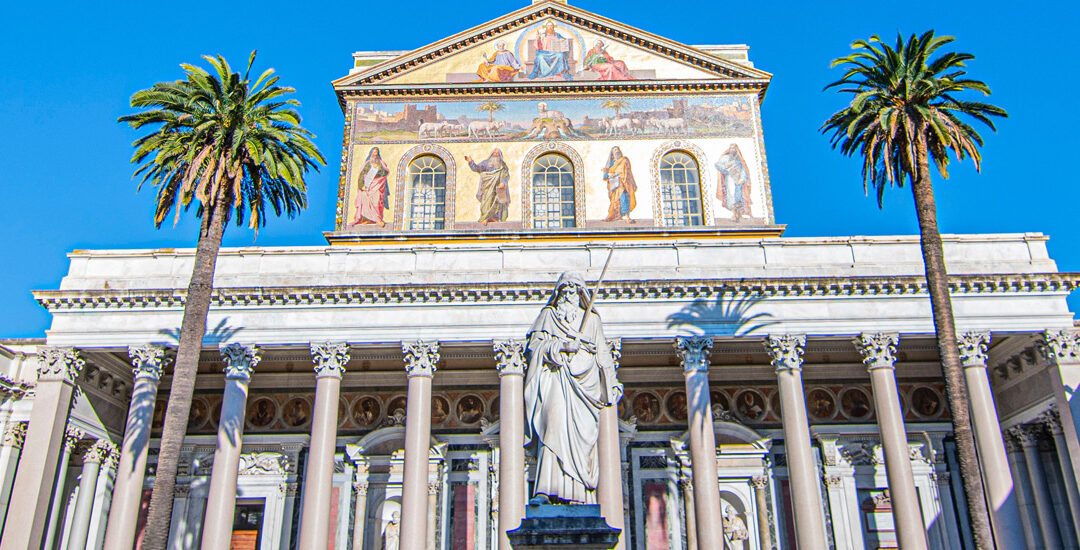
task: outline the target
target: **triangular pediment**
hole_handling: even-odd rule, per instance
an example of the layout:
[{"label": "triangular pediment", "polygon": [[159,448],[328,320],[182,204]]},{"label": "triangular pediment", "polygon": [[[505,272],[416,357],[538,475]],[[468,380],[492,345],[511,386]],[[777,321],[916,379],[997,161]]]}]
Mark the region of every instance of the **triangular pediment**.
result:
[{"label": "triangular pediment", "polygon": [[333,83],[339,91],[368,88],[434,86],[444,87],[503,86],[516,88],[540,85],[545,87],[602,83],[616,85],[682,82],[729,83],[744,89],[764,89],[772,75],[746,65],[630,27],[554,0],[547,0],[522,9],[490,22],[353,73]]}]

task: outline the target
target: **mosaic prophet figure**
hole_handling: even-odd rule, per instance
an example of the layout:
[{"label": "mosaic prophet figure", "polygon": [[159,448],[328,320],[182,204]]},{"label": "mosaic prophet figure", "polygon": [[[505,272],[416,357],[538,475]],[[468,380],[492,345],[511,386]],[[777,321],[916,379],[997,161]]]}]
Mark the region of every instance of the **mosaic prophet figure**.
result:
[{"label": "mosaic prophet figure", "polygon": [[496,148],[487,159],[480,163],[475,163],[471,157],[467,155],[463,158],[469,163],[469,168],[480,175],[477,191],[476,198],[480,203],[480,215],[479,220],[481,224],[486,225],[491,222],[501,222],[506,220],[510,201],[508,184],[509,176],[509,170],[503,159],[501,150]]},{"label": "mosaic prophet figure", "polygon": [[480,82],[506,82],[511,80],[523,67],[514,54],[506,49],[506,42],[501,40],[496,43],[496,52],[489,57],[485,56],[485,61],[478,66],[477,73]]},{"label": "mosaic prophet figure", "polygon": [[599,80],[635,80],[625,63],[620,60],[616,60],[606,51],[606,47],[603,41],[597,40],[592,48],[587,53],[582,67],[587,70],[593,70],[599,74]]},{"label": "mosaic prophet figure", "polygon": [[533,69],[528,76],[529,79],[543,78],[561,76],[566,80],[572,80],[569,61],[570,43],[566,38],[556,32],[554,23],[549,22],[544,28],[543,34],[537,29],[536,38],[536,50]]},{"label": "mosaic prophet figure", "polygon": [[737,145],[733,143],[715,164],[718,175],[717,198],[721,199],[723,206],[734,214],[734,218],[737,222],[743,217],[751,217],[751,182],[748,168]]},{"label": "mosaic prophet figure", "polygon": [[537,468],[533,495],[555,503],[569,502],[595,504],[598,475],[597,447],[600,409],[618,401],[622,394],[622,385],[616,380],[614,362],[603,333],[600,319],[590,305],[583,277],[577,273],[563,273],[559,278],[552,296],[530,329],[527,346],[527,369],[524,387],[526,421],[525,432],[526,449],[536,457]]},{"label": "mosaic prophet figure", "polygon": [[603,172],[603,178],[607,183],[607,189],[609,193],[609,211],[605,221],[613,221],[619,219],[623,219],[630,223],[634,223],[629,214],[636,206],[636,200],[635,195],[637,188],[632,172],[629,159],[623,155],[619,146],[614,146],[611,151]]},{"label": "mosaic prophet figure", "polygon": [[387,189],[387,178],[389,171],[385,163],[381,158],[378,147],[373,147],[359,173],[360,184],[355,201],[356,207],[356,213],[353,224],[376,224],[380,227],[385,227],[385,222],[383,217],[384,209],[389,207]]}]

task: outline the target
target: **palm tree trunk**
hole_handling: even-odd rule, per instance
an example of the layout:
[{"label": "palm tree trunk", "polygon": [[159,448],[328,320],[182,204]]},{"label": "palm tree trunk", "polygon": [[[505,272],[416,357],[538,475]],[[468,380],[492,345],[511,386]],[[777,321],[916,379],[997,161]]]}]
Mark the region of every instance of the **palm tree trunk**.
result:
[{"label": "palm tree trunk", "polygon": [[925,135],[920,135],[917,145],[917,166],[912,185],[920,231],[923,258],[948,403],[950,408],[960,470],[974,542],[978,549],[990,549],[994,547],[981,477],[970,420],[968,394],[960,360],[947,271],[944,259],[943,246],[936,219],[936,207],[931,180]]},{"label": "palm tree trunk", "polygon": [[[175,364],[173,370],[146,527],[142,548],[149,550],[165,550],[168,543],[179,454],[186,432],[203,338],[205,334],[217,257],[221,244],[230,202],[219,193],[215,204],[203,218],[194,260],[194,266],[187,293]],[[223,192],[226,185],[219,185]]]}]

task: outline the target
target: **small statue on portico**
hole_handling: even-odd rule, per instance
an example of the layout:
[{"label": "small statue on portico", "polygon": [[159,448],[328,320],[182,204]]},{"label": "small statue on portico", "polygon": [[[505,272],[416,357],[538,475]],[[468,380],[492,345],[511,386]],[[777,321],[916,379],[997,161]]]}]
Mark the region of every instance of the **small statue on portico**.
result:
[{"label": "small statue on portico", "polygon": [[391,520],[389,521],[384,529],[383,536],[383,550],[399,550],[400,530],[399,522],[400,514],[398,511],[394,511],[391,516]]},{"label": "small statue on portico", "polygon": [[745,542],[749,538],[747,528],[745,522],[731,505],[727,505],[724,510],[723,523],[724,538],[726,539],[726,547],[732,550],[743,550],[745,547]]},{"label": "small statue on portico", "polygon": [[615,363],[603,333],[600,319],[593,309],[583,277],[577,273],[563,273],[559,278],[552,296],[530,329],[527,346],[527,369],[524,386],[526,446],[536,459],[534,496],[552,503],[572,503],[595,504],[598,475],[597,447],[600,409],[617,403],[624,392],[615,375]]}]

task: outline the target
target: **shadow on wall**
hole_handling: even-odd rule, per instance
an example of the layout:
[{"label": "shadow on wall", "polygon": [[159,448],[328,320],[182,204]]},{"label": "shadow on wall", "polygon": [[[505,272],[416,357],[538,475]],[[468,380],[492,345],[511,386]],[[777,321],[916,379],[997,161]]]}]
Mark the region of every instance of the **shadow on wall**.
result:
[{"label": "shadow on wall", "polygon": [[736,299],[734,290],[726,287],[720,290],[714,300],[700,298],[667,317],[667,329],[675,329],[691,336],[745,336],[777,323],[770,320],[772,314],[764,312],[751,313],[752,309],[765,300],[764,296],[752,295]]},{"label": "shadow on wall", "polygon": [[[214,327],[206,332],[203,341],[203,345],[216,345],[228,342],[241,328],[228,326],[229,317],[225,317]],[[156,345],[175,346],[179,343],[180,327],[163,329],[159,330],[159,334],[168,338],[170,342],[153,343]]]}]

